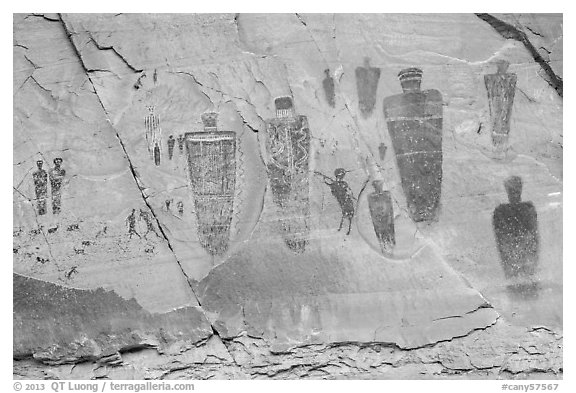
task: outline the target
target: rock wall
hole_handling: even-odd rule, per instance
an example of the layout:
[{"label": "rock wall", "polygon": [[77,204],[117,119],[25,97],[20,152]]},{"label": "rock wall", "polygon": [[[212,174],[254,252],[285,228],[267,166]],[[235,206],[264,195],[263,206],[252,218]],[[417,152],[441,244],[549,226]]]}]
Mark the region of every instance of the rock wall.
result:
[{"label": "rock wall", "polygon": [[19,378],[167,378],[559,378],[562,368],[562,15],[504,14],[23,14],[14,16],[14,288],[14,377]]}]

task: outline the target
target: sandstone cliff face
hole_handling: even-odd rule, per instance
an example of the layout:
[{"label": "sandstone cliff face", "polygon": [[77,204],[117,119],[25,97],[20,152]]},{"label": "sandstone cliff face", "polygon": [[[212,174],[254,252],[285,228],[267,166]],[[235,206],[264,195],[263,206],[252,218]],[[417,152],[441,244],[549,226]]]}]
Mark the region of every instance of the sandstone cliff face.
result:
[{"label": "sandstone cliff face", "polygon": [[[562,372],[562,15],[414,14],[203,14],[199,15],[85,14],[14,15],[14,376],[22,378],[324,378],[559,377]],[[509,200],[519,189],[522,201]]]}]

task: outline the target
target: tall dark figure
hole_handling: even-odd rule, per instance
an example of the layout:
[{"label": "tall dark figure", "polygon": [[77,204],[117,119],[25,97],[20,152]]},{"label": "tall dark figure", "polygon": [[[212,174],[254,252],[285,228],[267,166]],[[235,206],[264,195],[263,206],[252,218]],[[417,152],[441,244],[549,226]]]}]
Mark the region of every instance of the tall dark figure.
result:
[{"label": "tall dark figure", "polygon": [[493,216],[493,227],[505,277],[517,281],[530,281],[534,275],[537,267],[539,254],[539,240],[536,210],[532,202],[521,202],[522,180],[519,176],[510,176],[504,183],[505,188],[508,195],[509,203],[499,205],[495,210]]},{"label": "tall dark figure", "polygon": [[489,108],[492,126],[492,141],[494,146],[498,148],[506,146],[509,138],[510,126],[515,90],[517,79],[517,75],[513,73],[508,73],[507,69],[510,63],[502,61],[497,64],[497,73],[485,75],[484,78],[488,96],[489,104]]},{"label": "tall dark figure", "polygon": [[267,173],[271,188],[273,201],[278,208],[276,214],[279,219],[281,232],[286,244],[293,252],[300,253],[305,251],[309,235],[309,171],[310,140],[311,136],[306,115],[296,115],[291,97],[285,96],[275,98],[276,118],[266,120],[266,140],[265,144]]},{"label": "tall dark figure", "polygon": [[172,160],[174,149],[176,141],[173,136],[174,135],[170,135],[167,142],[168,146],[168,150],[169,160]]},{"label": "tall dark figure", "polygon": [[333,77],[330,75],[330,71],[329,69],[325,69],[325,77],[323,81],[323,87],[328,104],[333,108],[335,107],[335,86]]},{"label": "tall dark figure", "polygon": [[53,214],[59,214],[61,210],[61,198],[62,186],[64,178],[66,173],[64,169],[60,168],[63,161],[62,158],[55,158],[54,163],[55,167],[50,170],[49,174],[51,186],[52,200],[52,210]]},{"label": "tall dark figure", "polygon": [[346,172],[346,170],[342,168],[338,168],[334,171],[335,179],[329,177],[324,175],[319,172],[314,172],[324,177],[325,184],[329,186],[333,195],[337,200],[341,208],[342,214],[338,231],[342,230],[344,219],[348,219],[348,230],[346,234],[349,235],[351,230],[351,223],[355,212],[354,201],[355,198],[349,185],[344,179]]},{"label": "tall dark figure", "polygon": [[198,237],[201,245],[211,255],[222,255],[228,250],[230,238],[230,228],[233,216],[234,200],[236,181],[236,133],[232,131],[219,131],[217,125],[217,113],[210,112],[201,115],[205,131],[185,133],[185,137],[190,184],[194,199],[198,229]]},{"label": "tall dark figure", "polygon": [[364,60],[364,67],[357,67],[355,71],[358,98],[360,111],[364,118],[366,118],[371,115],[375,106],[377,93],[377,89],[381,72],[380,68],[370,66],[370,60],[367,56]]},{"label": "tall dark figure", "polygon": [[161,155],[160,148],[158,144],[155,144],[154,149],[154,161],[156,166],[159,166],[161,162]]},{"label": "tall dark figure", "polygon": [[398,75],[404,93],[388,97],[384,101],[384,113],[395,153],[403,190],[406,197],[409,214],[414,221],[432,221],[436,219],[440,203],[442,176],[442,122],[443,118],[442,95],[438,90],[420,90],[423,71],[415,67],[402,70]]},{"label": "tall dark figure", "polygon": [[372,183],[375,190],[368,197],[369,208],[374,228],[375,233],[379,242],[381,249],[383,253],[390,253],[395,245],[394,214],[392,200],[390,192],[382,189],[384,182],[381,180],[374,180]]},{"label": "tall dark figure", "polygon": [[48,182],[48,176],[47,172],[43,168],[43,161],[41,160],[36,161],[37,169],[33,174],[33,178],[35,189],[35,193],[36,197],[38,214],[41,215],[45,215],[46,213],[47,186]]}]

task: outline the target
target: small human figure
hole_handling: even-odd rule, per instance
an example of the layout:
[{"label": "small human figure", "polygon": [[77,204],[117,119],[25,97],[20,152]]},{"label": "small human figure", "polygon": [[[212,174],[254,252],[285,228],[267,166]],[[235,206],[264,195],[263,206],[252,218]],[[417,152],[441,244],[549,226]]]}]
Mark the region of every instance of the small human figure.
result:
[{"label": "small human figure", "polygon": [[166,209],[169,213],[170,210],[170,207],[173,200],[171,199],[169,200],[165,200],[165,203]]},{"label": "small human figure", "polygon": [[354,203],[355,198],[350,187],[347,182],[343,180],[347,171],[342,168],[338,168],[334,171],[335,179],[326,176],[319,172],[314,172],[324,177],[325,184],[329,186],[331,190],[331,192],[337,200],[342,210],[342,215],[338,231],[342,229],[344,218],[347,218],[349,222],[347,234],[349,236],[351,229],[351,222],[355,212]]},{"label": "small human figure", "polygon": [[51,186],[52,200],[52,210],[53,214],[59,214],[61,210],[61,191],[63,180],[65,176],[66,171],[60,167],[64,159],[55,157],[54,162],[55,167],[50,170],[49,174]]},{"label": "small human figure", "polygon": [[383,143],[380,143],[379,148],[379,156],[381,161],[384,161],[386,154],[387,149],[387,145]]},{"label": "small human figure", "polygon": [[127,216],[126,223],[128,227],[129,238],[132,239],[132,235],[136,235],[140,238],[141,238],[140,234],[136,231],[136,218],[135,209],[134,210],[133,208],[131,213],[128,217]]},{"label": "small human figure", "polygon": [[138,211],[140,211],[139,218],[144,220],[146,224],[147,228],[146,232],[144,235],[145,239],[148,234],[148,233],[153,232],[158,236],[157,232],[155,230],[154,226],[152,222],[151,216],[149,212],[141,209]]},{"label": "small human figure", "polygon": [[182,216],[184,212],[184,205],[182,201],[178,201],[177,203],[177,207],[178,213],[181,217]]},{"label": "small human figure", "polygon": [[167,142],[168,146],[168,151],[169,159],[172,160],[173,154],[174,149],[176,140],[174,139],[173,135],[170,135]]},{"label": "small human figure", "polygon": [[37,203],[38,215],[45,215],[46,213],[47,184],[48,179],[48,175],[46,171],[42,168],[43,164],[43,160],[38,160],[36,163],[38,170],[33,173],[33,179],[35,187],[35,192]]}]

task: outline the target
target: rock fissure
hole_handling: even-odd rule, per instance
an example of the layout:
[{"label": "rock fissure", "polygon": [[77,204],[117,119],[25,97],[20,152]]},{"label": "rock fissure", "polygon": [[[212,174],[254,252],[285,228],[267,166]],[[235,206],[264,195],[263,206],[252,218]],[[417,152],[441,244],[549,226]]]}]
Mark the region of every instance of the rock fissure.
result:
[{"label": "rock fissure", "polygon": [[517,28],[487,13],[477,13],[476,16],[487,23],[499,33],[503,38],[516,40],[522,43],[531,55],[536,63],[538,63],[546,75],[545,79],[552,88],[557,92],[560,97],[563,97],[563,82],[562,78],[558,76],[530,41],[525,32],[521,31]]}]

